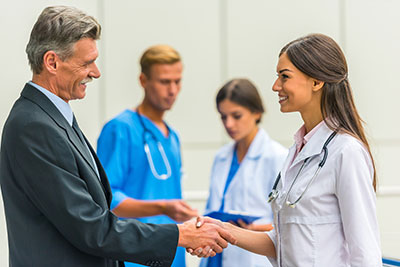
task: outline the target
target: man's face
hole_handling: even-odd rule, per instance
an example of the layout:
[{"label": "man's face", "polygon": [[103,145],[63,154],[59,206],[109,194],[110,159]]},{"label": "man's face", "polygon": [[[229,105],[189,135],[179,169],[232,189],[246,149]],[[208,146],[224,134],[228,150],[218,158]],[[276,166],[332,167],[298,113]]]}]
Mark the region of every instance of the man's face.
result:
[{"label": "man's face", "polygon": [[182,72],[183,67],[181,62],[177,62],[172,64],[155,64],[151,66],[150,71],[149,77],[142,73],[140,76],[140,80],[143,87],[145,91],[145,101],[151,105],[155,109],[163,112],[171,109],[181,88],[181,84]]},{"label": "man's face", "polygon": [[86,94],[86,83],[92,81],[93,78],[100,78],[100,72],[95,62],[98,56],[98,52],[95,39],[85,38],[76,42],[74,46],[74,51],[73,55],[64,61],[59,60],[58,63],[59,64],[56,77],[57,83],[58,96],[67,102],[70,100],[79,99],[83,99]]}]

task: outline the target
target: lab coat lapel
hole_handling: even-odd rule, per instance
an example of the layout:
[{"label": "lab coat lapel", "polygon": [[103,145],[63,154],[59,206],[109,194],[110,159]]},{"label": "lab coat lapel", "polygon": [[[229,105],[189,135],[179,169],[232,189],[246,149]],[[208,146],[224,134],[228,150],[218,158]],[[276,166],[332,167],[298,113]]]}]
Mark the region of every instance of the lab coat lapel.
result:
[{"label": "lab coat lapel", "polygon": [[333,131],[327,127],[328,126],[324,123],[317,131],[307,143],[299,153],[291,166],[294,166],[300,162],[303,162],[306,158],[318,155],[318,154],[322,153],[323,146],[325,142],[329,136]]},{"label": "lab coat lapel", "polygon": [[264,152],[263,149],[264,149],[263,142],[265,142],[266,139],[269,140],[269,137],[267,133],[262,129],[258,129],[258,131],[247,152],[243,160],[243,161],[247,159],[254,160],[258,159],[262,154]]},{"label": "lab coat lapel", "polygon": [[282,187],[283,189],[286,181],[286,174],[289,168],[290,168],[295,165],[291,164],[291,159],[293,158],[296,151],[296,145],[294,144],[289,150],[287,159],[284,164],[280,173],[281,174],[281,178],[279,183],[277,187],[277,189],[281,190]]},{"label": "lab coat lapel", "polygon": [[[257,162],[257,159],[262,155],[264,147],[263,144],[264,140],[269,137],[263,129],[259,129],[246,154],[241,163],[228,188],[227,187],[226,198],[231,192],[233,187],[238,183],[242,183],[240,187],[244,189],[246,188],[249,181],[246,176],[248,173],[252,173],[254,166]],[[232,145],[230,156],[229,155],[230,162],[232,161],[234,145]],[[226,177],[228,176],[229,168],[226,171]],[[243,190],[243,195],[248,191]],[[224,164],[226,165],[230,167],[231,164]],[[241,196],[244,198],[246,196]],[[234,192],[235,194],[238,192]]]},{"label": "lab coat lapel", "polygon": [[209,207],[211,211],[212,210],[218,210],[220,207],[222,202],[223,194],[223,193],[227,179],[233,157],[234,143],[232,142],[224,147],[222,152],[221,151],[216,159],[215,165],[218,169],[215,170],[218,172],[217,178],[219,181],[214,185],[217,187],[215,191],[218,195],[214,195],[218,201],[213,201],[212,206],[213,207]]}]

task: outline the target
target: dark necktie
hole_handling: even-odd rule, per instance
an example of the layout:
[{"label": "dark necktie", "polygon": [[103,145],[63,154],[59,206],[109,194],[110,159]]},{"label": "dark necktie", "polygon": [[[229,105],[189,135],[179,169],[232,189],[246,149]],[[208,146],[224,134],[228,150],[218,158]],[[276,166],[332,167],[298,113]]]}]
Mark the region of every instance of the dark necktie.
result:
[{"label": "dark necktie", "polygon": [[73,116],[73,121],[72,126],[74,130],[78,136],[80,140],[85,147],[87,146],[84,138],[82,133],[76,120],[75,116]]},{"label": "dark necktie", "polygon": [[100,179],[100,175],[99,174],[98,169],[93,156],[90,151],[88,144],[87,144],[83,135],[80,129],[76,119],[74,115],[73,117],[73,120],[72,127],[78,136],[83,145],[86,149],[85,153],[92,161],[93,166],[99,179]]}]

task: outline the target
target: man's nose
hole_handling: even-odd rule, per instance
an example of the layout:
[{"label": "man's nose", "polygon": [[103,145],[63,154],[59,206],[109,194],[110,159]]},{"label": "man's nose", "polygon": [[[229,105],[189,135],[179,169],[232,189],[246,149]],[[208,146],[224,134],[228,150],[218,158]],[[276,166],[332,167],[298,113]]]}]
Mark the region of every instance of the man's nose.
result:
[{"label": "man's nose", "polygon": [[173,95],[175,95],[179,92],[180,88],[180,85],[175,82],[172,81],[169,85],[169,93]]},{"label": "man's nose", "polygon": [[91,70],[89,74],[89,76],[96,79],[100,77],[101,75],[100,71],[96,64],[94,62]]}]

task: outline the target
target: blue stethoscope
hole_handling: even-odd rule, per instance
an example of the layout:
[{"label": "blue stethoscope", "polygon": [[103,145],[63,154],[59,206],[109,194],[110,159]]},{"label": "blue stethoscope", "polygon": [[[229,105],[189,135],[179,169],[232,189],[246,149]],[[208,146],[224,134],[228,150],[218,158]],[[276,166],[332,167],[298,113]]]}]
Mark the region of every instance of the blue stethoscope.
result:
[{"label": "blue stethoscope", "polygon": [[[326,161],[328,154],[328,149],[327,147],[336,134],[338,132],[333,132],[328,138],[324,144],[323,146],[323,150],[324,154],[322,159],[318,165],[318,168],[302,193],[296,200],[292,202],[289,200],[289,196],[293,187],[297,180],[305,165],[313,156],[308,157],[304,160],[302,165],[299,170],[292,183],[285,198],[285,201],[286,205],[292,208],[295,208],[296,204],[300,201],[312,183],[318,175],[321,169],[324,165]],[[279,191],[277,190],[277,186],[281,178],[281,172],[279,172],[278,176],[276,179],[271,192],[270,193],[268,197],[268,203],[269,203],[277,199],[279,195]]]},{"label": "blue stethoscope", "polygon": [[[161,143],[155,136],[145,125],[143,121],[142,115],[140,114],[138,109],[135,110],[137,114],[142,127],[143,127],[143,144],[145,153],[152,173],[154,177],[161,180],[165,180],[169,178],[171,175],[171,167],[168,159]],[[159,174],[156,169],[151,154],[149,146],[146,140],[146,133],[150,135],[153,140],[157,143],[158,150],[162,157],[164,164],[166,168],[167,172],[166,174]]]}]

